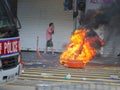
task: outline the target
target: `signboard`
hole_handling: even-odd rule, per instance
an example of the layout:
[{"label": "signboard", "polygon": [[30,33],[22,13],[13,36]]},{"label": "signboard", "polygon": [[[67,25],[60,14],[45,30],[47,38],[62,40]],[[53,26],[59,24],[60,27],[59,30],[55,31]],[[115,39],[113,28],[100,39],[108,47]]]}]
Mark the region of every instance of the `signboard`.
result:
[{"label": "signboard", "polygon": [[102,3],[107,4],[111,3],[112,0],[90,0],[90,3],[99,3],[104,4]]},{"label": "signboard", "polygon": [[18,38],[11,38],[7,39],[9,38],[4,39],[0,39],[0,56],[4,56],[18,53],[20,52],[20,38],[16,37]]}]

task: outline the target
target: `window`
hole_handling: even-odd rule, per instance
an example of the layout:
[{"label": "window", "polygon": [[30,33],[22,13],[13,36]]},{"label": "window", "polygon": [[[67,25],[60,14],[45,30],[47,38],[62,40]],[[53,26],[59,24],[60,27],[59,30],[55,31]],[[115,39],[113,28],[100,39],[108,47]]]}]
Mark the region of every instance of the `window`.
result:
[{"label": "window", "polygon": [[16,27],[15,19],[12,15],[12,13],[9,7],[8,5],[7,7],[7,3],[6,5],[5,0],[0,0],[0,38],[13,37],[19,36],[18,35],[18,31]]}]

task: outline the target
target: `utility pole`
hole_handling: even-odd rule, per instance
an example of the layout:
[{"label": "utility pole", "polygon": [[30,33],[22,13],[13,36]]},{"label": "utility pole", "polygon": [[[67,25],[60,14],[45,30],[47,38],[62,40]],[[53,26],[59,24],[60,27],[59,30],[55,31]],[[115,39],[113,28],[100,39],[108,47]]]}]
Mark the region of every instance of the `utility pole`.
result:
[{"label": "utility pole", "polygon": [[73,7],[73,33],[77,28],[77,22],[78,10],[77,6],[78,0],[73,0],[73,4],[74,2]]}]

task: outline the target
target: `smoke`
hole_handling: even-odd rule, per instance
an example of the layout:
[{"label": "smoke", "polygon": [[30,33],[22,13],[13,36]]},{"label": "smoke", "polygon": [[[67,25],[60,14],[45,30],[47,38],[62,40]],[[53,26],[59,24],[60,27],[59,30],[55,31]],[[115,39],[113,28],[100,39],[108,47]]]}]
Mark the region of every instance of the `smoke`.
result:
[{"label": "smoke", "polygon": [[104,42],[102,41],[94,30],[89,30],[88,32],[87,30],[86,36],[87,38],[91,38],[91,40],[89,41],[92,47],[96,48],[94,49],[99,49],[104,45],[102,43]]},{"label": "smoke", "polygon": [[[115,54],[120,53],[120,49],[119,51],[120,45],[120,39],[119,41],[120,35],[120,0],[115,0],[109,5],[103,6],[98,10],[89,10],[85,15],[84,21],[83,23],[86,27],[90,29],[94,29],[94,30],[98,28],[102,25],[106,26],[105,27],[104,34],[104,39],[106,47],[108,45],[110,46],[109,49],[106,49],[106,52],[111,52],[112,54],[115,53]],[[109,50],[111,47],[111,51]]]},{"label": "smoke", "polygon": [[[87,13],[84,14],[82,11],[81,16],[81,17],[79,22],[83,24],[81,25],[85,25],[83,26],[90,30],[94,30],[98,29],[102,26],[104,26],[104,40],[105,44],[103,53],[106,54],[107,52],[107,55],[111,55],[112,54],[114,56],[118,55],[120,52],[120,39],[119,41],[120,37],[120,0],[112,0],[111,4],[103,5],[102,6],[100,9],[94,10],[88,10]],[[95,44],[91,44],[95,47],[98,48],[100,47],[99,41],[97,44],[97,42]],[[94,35],[92,34],[89,35],[94,37]]]},{"label": "smoke", "polygon": [[87,11],[86,16],[85,14],[84,22],[83,23],[89,28],[96,28],[94,29],[99,28],[100,25],[105,25],[107,27],[118,27],[119,29],[120,25],[119,27],[120,21],[120,1],[119,0],[115,0],[115,2],[113,2],[109,5],[105,6],[102,6],[100,9],[96,10],[91,10]]}]

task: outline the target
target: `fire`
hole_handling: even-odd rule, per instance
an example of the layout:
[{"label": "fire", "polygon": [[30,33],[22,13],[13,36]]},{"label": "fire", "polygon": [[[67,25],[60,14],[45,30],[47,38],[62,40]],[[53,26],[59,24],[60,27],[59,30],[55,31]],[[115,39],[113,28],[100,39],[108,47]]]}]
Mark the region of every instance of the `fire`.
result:
[{"label": "fire", "polygon": [[60,59],[60,63],[64,65],[65,66],[75,68],[82,68],[89,62],[93,59],[97,52],[96,43],[97,42],[99,42],[101,46],[105,44],[104,43],[97,35],[93,36],[92,37],[88,35],[90,33],[85,29],[81,29],[83,30],[76,30],[70,38],[70,42],[65,51],[61,54]]}]

